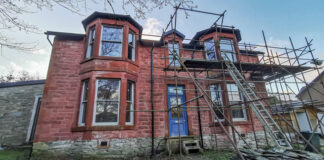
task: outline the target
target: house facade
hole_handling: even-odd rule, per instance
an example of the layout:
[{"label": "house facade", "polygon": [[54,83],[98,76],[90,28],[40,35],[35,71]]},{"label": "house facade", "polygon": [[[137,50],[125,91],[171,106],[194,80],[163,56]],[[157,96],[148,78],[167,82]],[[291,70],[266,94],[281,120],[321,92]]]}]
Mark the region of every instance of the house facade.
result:
[{"label": "house facade", "polygon": [[[227,56],[231,61],[238,62],[258,63],[258,53],[251,52],[244,54],[237,45],[241,38],[240,31],[236,29],[223,29],[220,37],[215,34],[221,31],[212,28],[197,32],[190,43],[183,43],[185,36],[181,32],[174,30],[164,33],[159,41],[141,39],[142,26],[129,16],[95,12],[82,22],[86,34],[79,34],[47,31],[46,35],[55,35],[50,61],[34,143],[33,154],[39,155],[43,152],[59,153],[78,156],[85,155],[92,156],[117,157],[126,155],[131,156],[141,156],[150,155],[154,152],[161,152],[166,149],[168,139],[176,136],[189,137],[197,137],[203,148],[209,149],[231,147],[226,136],[212,116],[211,111],[205,108],[207,104],[203,99],[188,101],[181,110],[176,112],[171,109],[175,103],[182,103],[195,97],[194,92],[188,92],[196,89],[194,83],[187,78],[175,81],[173,69],[181,69],[180,63],[172,58],[174,53],[185,59],[218,60],[222,57],[217,51],[218,47],[228,50]],[[263,127],[247,105],[244,105],[244,99],[234,82],[229,75],[225,77],[219,77],[212,72],[199,72],[196,77],[201,78],[213,77],[220,81],[205,81],[201,84],[209,90],[210,95],[214,102],[226,107],[222,111],[226,117],[231,120],[240,134],[248,143],[255,144],[252,131],[257,134],[259,145],[263,143]],[[266,91],[264,82],[254,82],[253,87],[259,91]],[[228,131],[233,134],[231,127],[223,121],[224,117],[218,112],[218,116]],[[224,45],[211,45],[221,37],[223,42],[229,42]],[[185,72],[178,72],[178,77],[189,77]],[[251,79],[250,72],[243,73],[247,79]],[[193,54],[192,49],[201,49]],[[243,144],[238,138],[236,143]]]},{"label": "house facade", "polygon": [[0,147],[7,148],[28,145],[33,142],[36,128],[37,124],[37,119],[40,107],[43,89],[45,80],[34,80],[30,81],[12,82],[0,83],[0,143]]}]

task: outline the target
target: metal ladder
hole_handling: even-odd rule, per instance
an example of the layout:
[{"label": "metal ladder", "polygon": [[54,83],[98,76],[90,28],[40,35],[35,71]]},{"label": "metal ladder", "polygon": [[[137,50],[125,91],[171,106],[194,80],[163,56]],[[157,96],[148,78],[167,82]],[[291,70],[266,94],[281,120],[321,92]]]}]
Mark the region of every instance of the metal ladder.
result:
[{"label": "metal ladder", "polygon": [[[272,138],[275,142],[277,146],[288,148],[292,148],[292,147],[287,138],[281,130],[280,128],[269,113],[268,111],[257,96],[249,84],[245,80],[243,76],[236,67],[232,61],[228,60],[224,60],[224,62],[230,75],[244,96],[251,105],[250,106],[257,117],[260,121],[261,123],[264,127],[266,131]],[[222,58],[224,59],[229,58],[225,55],[226,56]]]}]

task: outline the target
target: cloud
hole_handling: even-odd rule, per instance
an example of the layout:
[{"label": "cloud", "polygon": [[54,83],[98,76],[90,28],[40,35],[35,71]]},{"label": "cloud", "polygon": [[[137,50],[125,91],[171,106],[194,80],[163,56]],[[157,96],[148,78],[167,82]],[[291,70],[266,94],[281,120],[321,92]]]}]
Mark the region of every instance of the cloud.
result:
[{"label": "cloud", "polygon": [[[146,21],[143,31],[143,34],[147,34],[160,36],[162,32],[162,23],[158,20],[154,18],[148,18]],[[151,36],[142,36],[143,40],[144,39],[159,40],[160,38],[161,37]]]},{"label": "cloud", "polygon": [[9,65],[9,69],[12,69],[14,71],[22,71],[23,69],[24,68],[14,62],[10,62]]}]

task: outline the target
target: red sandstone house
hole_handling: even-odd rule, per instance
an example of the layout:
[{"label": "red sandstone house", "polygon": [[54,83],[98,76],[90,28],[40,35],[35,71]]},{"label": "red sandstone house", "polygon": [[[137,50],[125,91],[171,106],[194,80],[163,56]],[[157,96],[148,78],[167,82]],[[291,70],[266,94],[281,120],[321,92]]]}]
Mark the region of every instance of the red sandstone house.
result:
[{"label": "red sandstone house", "polygon": [[[183,43],[185,36],[178,31],[172,30],[165,33],[159,41],[145,40],[141,38],[142,26],[129,16],[95,12],[82,22],[86,34],[81,34],[47,31],[46,35],[55,35],[49,66],[34,143],[34,153],[46,151],[74,155],[97,155],[109,157],[116,157],[124,155],[133,156],[147,155],[165,150],[168,140],[179,135],[198,139],[203,148],[210,149],[217,147],[228,147],[229,144],[219,126],[212,117],[210,111],[183,109],[179,121],[171,111],[167,112],[176,100],[175,91],[175,83],[172,68],[181,66],[178,61],[171,66],[172,58],[162,58],[170,56],[169,48],[175,46],[176,53],[185,59],[217,60],[221,57],[216,51],[219,46],[231,51],[226,55],[234,62],[258,62],[258,52],[240,52],[237,44],[241,39],[240,30],[223,29],[221,35],[221,41],[230,43],[218,46],[210,45],[217,40],[216,33],[220,31],[212,28],[197,32],[190,43]],[[242,105],[224,109],[225,115],[232,120],[241,135],[251,144],[255,143],[251,135],[254,129],[258,135],[263,135],[263,128],[255,116],[246,106]],[[210,90],[211,97],[219,104],[226,105],[245,101],[234,82],[227,76],[226,81],[212,82],[204,82],[204,86]],[[196,88],[190,79],[183,79],[178,82],[178,101],[183,102],[191,99],[196,95],[188,90]],[[202,99],[185,104],[189,106],[207,106]],[[254,83],[256,90],[266,91],[264,83]],[[207,73],[199,73],[197,77],[206,78]],[[231,132],[231,127],[223,122],[227,130]],[[186,73],[178,72],[179,76],[186,77]],[[201,49],[194,54],[190,49]],[[172,44],[175,35],[176,44]],[[220,113],[218,118],[222,119]],[[180,132],[178,126],[180,122]],[[210,76],[218,77],[212,74]]]}]

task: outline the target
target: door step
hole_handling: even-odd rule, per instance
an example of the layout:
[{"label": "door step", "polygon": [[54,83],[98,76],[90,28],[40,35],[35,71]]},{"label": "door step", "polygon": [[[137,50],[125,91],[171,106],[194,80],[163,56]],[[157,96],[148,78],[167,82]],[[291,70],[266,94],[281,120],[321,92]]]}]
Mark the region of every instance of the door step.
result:
[{"label": "door step", "polygon": [[188,154],[193,153],[199,153],[197,152],[201,153],[203,152],[202,148],[200,146],[199,140],[186,140],[188,141],[183,141],[182,144],[184,153],[188,155]]}]

